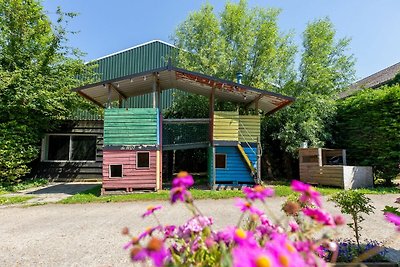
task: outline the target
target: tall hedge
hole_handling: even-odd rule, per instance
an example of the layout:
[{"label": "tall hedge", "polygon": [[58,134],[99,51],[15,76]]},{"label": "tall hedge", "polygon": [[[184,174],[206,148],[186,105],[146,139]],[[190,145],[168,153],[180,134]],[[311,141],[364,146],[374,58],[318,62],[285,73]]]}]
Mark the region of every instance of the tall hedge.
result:
[{"label": "tall hedge", "polygon": [[338,102],[337,119],[336,131],[334,135],[336,146],[347,149],[348,161],[350,165],[363,165],[372,166],[374,171],[375,177],[385,179],[388,184],[389,182],[400,173],[400,85],[385,87],[377,89],[366,89],[353,96]]}]

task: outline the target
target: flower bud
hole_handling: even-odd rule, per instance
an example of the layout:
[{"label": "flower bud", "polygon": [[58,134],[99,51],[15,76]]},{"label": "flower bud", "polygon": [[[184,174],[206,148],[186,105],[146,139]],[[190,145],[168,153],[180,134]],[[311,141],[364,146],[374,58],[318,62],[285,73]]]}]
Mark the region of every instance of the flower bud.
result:
[{"label": "flower bud", "polygon": [[147,246],[147,249],[151,251],[160,251],[163,245],[163,243],[160,239],[153,237],[149,242]]},{"label": "flower bud", "polygon": [[345,223],[345,218],[341,215],[335,215],[334,217],[334,221],[335,225],[344,225]]},{"label": "flower bud", "polygon": [[288,201],[283,208],[284,212],[288,215],[296,215],[299,211],[300,210],[300,206],[297,202],[289,201]]},{"label": "flower bud", "polygon": [[123,236],[124,235],[128,235],[129,233],[129,229],[126,227],[124,227],[121,232]]}]

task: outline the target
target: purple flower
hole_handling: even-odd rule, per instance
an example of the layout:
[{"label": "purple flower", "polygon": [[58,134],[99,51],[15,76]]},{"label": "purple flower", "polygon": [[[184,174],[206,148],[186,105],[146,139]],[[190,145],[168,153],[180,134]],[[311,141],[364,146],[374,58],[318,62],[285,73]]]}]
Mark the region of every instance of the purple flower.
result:
[{"label": "purple flower", "polygon": [[259,216],[263,215],[264,213],[264,212],[257,208],[253,206],[251,202],[245,201],[239,198],[237,198],[235,202],[235,206],[236,206],[243,212],[249,211],[251,214],[255,214]]},{"label": "purple flower", "polygon": [[400,231],[400,216],[397,215],[389,212],[387,212],[384,214],[387,221],[394,224],[397,228],[397,231]]},{"label": "purple flower", "polygon": [[247,199],[251,200],[255,201],[254,200],[258,199],[264,202],[267,197],[272,197],[274,194],[274,190],[270,188],[266,188],[261,186],[262,185],[257,185],[252,188],[248,187],[244,187],[243,189],[243,193],[245,194]]},{"label": "purple flower", "polygon": [[161,209],[163,207],[161,206],[149,206],[146,211],[142,216],[143,218],[152,214],[157,210]]},{"label": "purple flower", "polygon": [[183,186],[178,186],[180,187],[175,187],[171,189],[170,194],[171,199],[170,199],[172,204],[174,204],[178,200],[183,202],[187,201],[191,201],[192,198],[190,192]]},{"label": "purple flower", "polygon": [[334,220],[330,214],[322,210],[317,208],[315,209],[306,207],[306,208],[303,209],[303,213],[307,216],[311,218],[315,221],[324,225],[333,226],[335,226]]},{"label": "purple flower", "polygon": [[165,246],[162,240],[154,237],[148,242],[148,244],[146,248],[146,253],[148,257],[152,259],[154,266],[164,266],[165,261],[169,259],[170,255],[169,251]]},{"label": "purple flower", "polygon": [[194,183],[193,177],[187,172],[185,171],[181,171],[181,173],[180,171],[175,179],[174,178],[172,184],[172,188],[179,187],[183,187],[187,188],[192,186]]},{"label": "purple flower", "polygon": [[193,234],[197,234],[203,231],[203,229],[213,224],[213,221],[211,217],[199,216],[195,216],[189,220],[183,225],[179,227],[180,232],[182,236],[190,236]]},{"label": "purple flower", "polygon": [[165,238],[169,238],[175,236],[176,232],[176,226],[172,225],[166,225],[164,228],[164,236]]},{"label": "purple flower", "polygon": [[295,180],[293,180],[291,184],[292,191],[293,190],[301,193],[301,195],[299,199],[301,202],[306,203],[315,204],[316,206],[321,207],[321,201],[320,197],[321,197],[320,193],[318,192],[311,186],[302,182]]}]

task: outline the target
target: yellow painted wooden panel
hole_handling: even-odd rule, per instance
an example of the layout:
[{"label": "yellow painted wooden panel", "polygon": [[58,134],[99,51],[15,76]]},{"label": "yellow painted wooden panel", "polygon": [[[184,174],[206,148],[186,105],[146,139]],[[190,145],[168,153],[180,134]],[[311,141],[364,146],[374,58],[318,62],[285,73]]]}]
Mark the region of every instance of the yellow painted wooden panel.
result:
[{"label": "yellow painted wooden panel", "polygon": [[239,118],[239,141],[242,142],[257,142],[257,141],[260,137],[260,117],[256,115],[240,115]]},{"label": "yellow painted wooden panel", "polygon": [[226,141],[238,141],[239,121],[239,117],[238,112],[217,111],[214,113],[213,140]]}]

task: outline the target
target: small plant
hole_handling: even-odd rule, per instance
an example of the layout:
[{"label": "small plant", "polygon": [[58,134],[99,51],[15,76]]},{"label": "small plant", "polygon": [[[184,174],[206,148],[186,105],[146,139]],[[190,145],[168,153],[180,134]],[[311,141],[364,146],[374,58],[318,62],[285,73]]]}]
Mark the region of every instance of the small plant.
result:
[{"label": "small plant", "polygon": [[365,194],[361,193],[356,190],[350,190],[344,191],[334,194],[329,200],[335,202],[336,206],[340,208],[342,213],[350,215],[353,221],[347,224],[354,232],[354,236],[356,240],[359,253],[362,249],[360,243],[360,239],[361,235],[360,232],[362,229],[361,223],[365,220],[363,214],[369,215],[374,212],[375,207],[370,203],[371,200]]},{"label": "small plant", "polygon": [[[383,246],[383,243],[375,240],[365,240],[361,245],[361,252],[359,249],[358,244],[351,239],[339,239],[337,241],[338,251],[337,262],[351,262],[358,258],[360,253],[368,253],[368,251],[375,249],[379,247],[380,248],[379,253],[374,253],[374,255],[368,258],[365,262],[384,262],[388,261],[386,257],[388,250],[387,248]],[[332,256],[332,252],[328,251],[327,256],[327,260]]]}]

